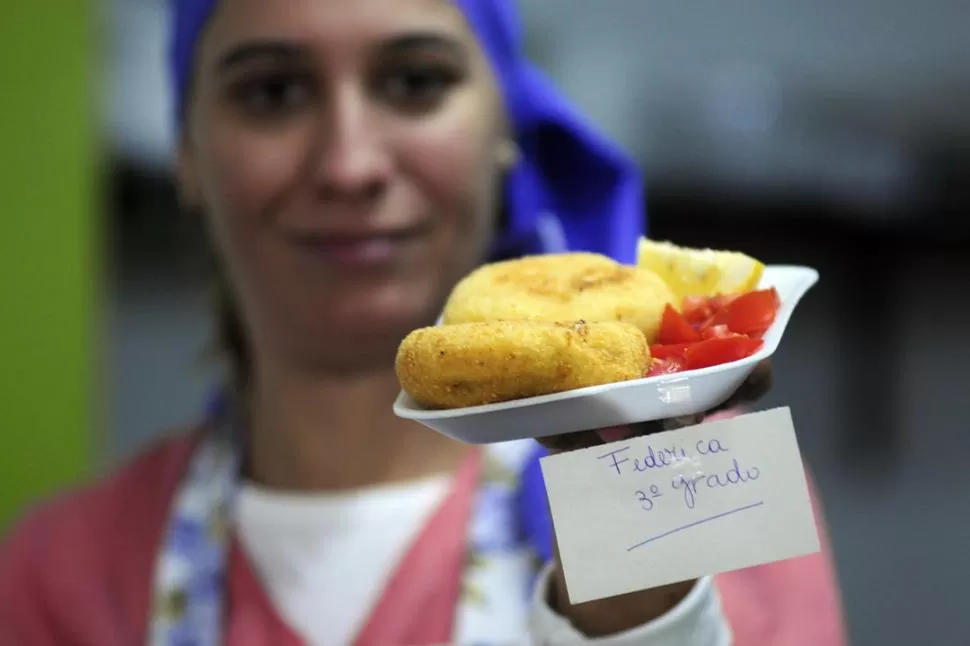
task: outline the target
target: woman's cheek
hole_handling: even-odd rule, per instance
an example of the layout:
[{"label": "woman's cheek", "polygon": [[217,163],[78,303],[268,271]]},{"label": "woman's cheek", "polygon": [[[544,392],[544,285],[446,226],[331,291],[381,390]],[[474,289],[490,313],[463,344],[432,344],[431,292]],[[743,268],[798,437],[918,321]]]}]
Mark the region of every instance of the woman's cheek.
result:
[{"label": "woman's cheek", "polygon": [[414,146],[408,149],[406,166],[413,168],[412,172],[438,217],[448,220],[449,228],[461,235],[477,235],[490,230],[497,204],[496,164],[490,140],[480,132],[457,129],[423,137],[421,146]]},{"label": "woman's cheek", "polygon": [[241,133],[238,128],[227,127],[214,129],[203,167],[213,174],[206,181],[212,192],[208,197],[220,212],[227,213],[234,217],[244,217],[250,213],[262,213],[284,193],[289,190],[300,175],[300,144],[296,132],[288,135],[254,133],[249,130]]}]

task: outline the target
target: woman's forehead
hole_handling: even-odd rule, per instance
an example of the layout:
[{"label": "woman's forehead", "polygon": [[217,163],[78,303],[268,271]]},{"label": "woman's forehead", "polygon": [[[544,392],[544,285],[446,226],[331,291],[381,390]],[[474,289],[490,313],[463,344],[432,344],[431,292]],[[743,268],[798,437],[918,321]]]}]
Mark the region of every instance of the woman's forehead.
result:
[{"label": "woman's forehead", "polygon": [[452,0],[285,0],[278,2],[263,0],[222,0],[211,19],[207,33],[205,49],[211,52],[251,39],[290,40],[309,46],[363,46],[412,32],[438,32],[460,40],[475,41],[461,11]]}]

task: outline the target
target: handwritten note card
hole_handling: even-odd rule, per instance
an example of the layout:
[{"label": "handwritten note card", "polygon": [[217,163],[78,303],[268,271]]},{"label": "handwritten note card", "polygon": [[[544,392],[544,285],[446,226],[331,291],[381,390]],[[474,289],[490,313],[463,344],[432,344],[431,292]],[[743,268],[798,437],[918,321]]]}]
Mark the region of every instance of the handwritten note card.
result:
[{"label": "handwritten note card", "polygon": [[817,552],[819,544],[802,464],[789,409],[780,408],[543,458],[542,465],[570,600],[579,603]]}]

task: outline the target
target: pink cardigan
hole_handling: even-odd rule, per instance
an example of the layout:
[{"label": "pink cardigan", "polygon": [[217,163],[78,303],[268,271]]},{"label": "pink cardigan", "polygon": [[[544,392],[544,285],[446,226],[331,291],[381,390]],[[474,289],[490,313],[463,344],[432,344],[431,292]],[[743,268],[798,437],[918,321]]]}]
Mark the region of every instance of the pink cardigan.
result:
[{"label": "pink cardigan", "polygon": [[[173,494],[194,445],[189,437],[178,437],[161,443],[113,476],[94,485],[50,503],[28,516],[0,548],[0,642],[13,646],[131,646],[144,643],[155,558]],[[846,642],[840,602],[821,513],[815,508],[824,549],[818,554],[716,576],[724,608],[739,646],[844,646]],[[233,609],[243,604],[261,614],[274,612],[253,586],[239,586],[240,581],[256,581],[244,559],[233,559],[229,575]],[[247,638],[233,641],[236,645],[264,646],[268,643]],[[261,617],[263,625],[280,625],[279,617]],[[242,593],[254,597],[249,600],[239,598]]]}]

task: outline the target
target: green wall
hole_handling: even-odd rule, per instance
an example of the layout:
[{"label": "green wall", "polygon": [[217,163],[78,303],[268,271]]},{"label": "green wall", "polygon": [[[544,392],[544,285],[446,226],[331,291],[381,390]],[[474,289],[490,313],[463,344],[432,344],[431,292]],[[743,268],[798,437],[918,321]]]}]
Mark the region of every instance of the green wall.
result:
[{"label": "green wall", "polygon": [[28,502],[84,475],[92,462],[97,376],[95,347],[97,300],[100,289],[97,198],[98,162],[93,136],[93,111],[96,95],[91,6],[82,0],[52,3],[35,0],[3,0],[0,46],[0,303],[0,531]]}]

